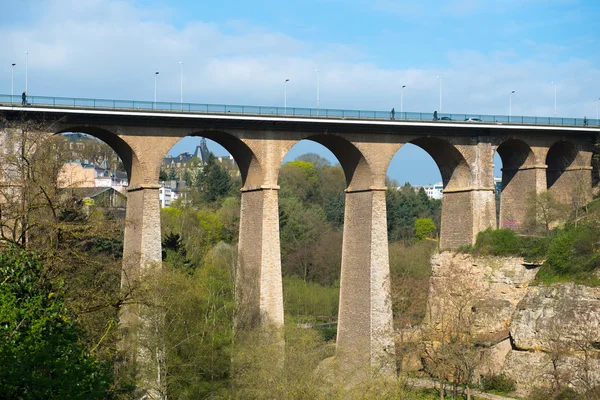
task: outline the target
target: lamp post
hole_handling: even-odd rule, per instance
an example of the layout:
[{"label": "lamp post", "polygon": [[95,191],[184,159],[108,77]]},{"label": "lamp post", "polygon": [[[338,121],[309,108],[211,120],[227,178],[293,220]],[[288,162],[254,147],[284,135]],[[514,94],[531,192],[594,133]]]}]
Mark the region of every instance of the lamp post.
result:
[{"label": "lamp post", "polygon": [[13,98],[14,96],[14,68],[16,64],[17,63],[12,63],[11,66],[11,102],[15,101],[14,100]]},{"label": "lamp post", "polygon": [[512,112],[512,96],[515,92],[515,90],[512,90],[509,96],[509,122],[511,122]]},{"label": "lamp post", "polygon": [[28,91],[28,51],[25,51],[26,59],[26,72],[25,76],[26,78],[26,82],[25,93],[29,92]]},{"label": "lamp post", "polygon": [[284,114],[287,114],[287,82],[289,82],[289,79],[285,79],[284,86]]},{"label": "lamp post", "polygon": [[156,71],[154,77],[154,98],[153,109],[157,108],[156,107],[157,95],[157,77],[159,73],[160,72]]},{"label": "lamp post", "polygon": [[319,70],[317,69],[315,70],[317,77],[317,89],[316,98],[317,114],[318,116],[318,111],[320,107],[320,83]]},{"label": "lamp post", "polygon": [[598,98],[597,103],[597,124],[600,125],[600,98]]},{"label": "lamp post", "polygon": [[404,118],[402,117],[403,109],[403,90],[406,86],[407,85],[402,85],[401,88],[401,96],[400,113],[400,118]]},{"label": "lamp post", "polygon": [[557,113],[557,93],[556,82],[551,82],[551,83],[554,87],[554,117],[556,117]]},{"label": "lamp post", "polygon": [[440,115],[442,112],[442,78],[441,76],[437,76],[437,77],[439,80],[439,109]]},{"label": "lamp post", "polygon": [[183,62],[181,61],[179,61],[180,67],[180,102],[182,108],[183,106],[182,107],[183,100]]}]

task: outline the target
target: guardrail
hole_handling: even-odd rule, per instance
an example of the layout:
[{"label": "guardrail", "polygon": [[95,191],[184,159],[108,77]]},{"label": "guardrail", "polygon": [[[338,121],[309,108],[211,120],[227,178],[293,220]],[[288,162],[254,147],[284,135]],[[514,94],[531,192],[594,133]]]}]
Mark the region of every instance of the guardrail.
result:
[{"label": "guardrail", "polygon": [[[432,121],[434,113],[406,112],[377,111],[286,107],[211,104],[160,102],[82,98],[53,97],[45,96],[27,96],[26,105],[33,106],[92,109],[145,111],[195,113],[277,116],[325,118],[343,118],[365,120]],[[476,123],[494,123],[526,125],[592,126],[600,126],[600,119],[578,118],[546,117],[467,114],[456,114],[438,113],[436,121],[442,123],[462,122],[466,121]],[[0,105],[17,106],[24,106],[21,95],[6,95],[0,94]]]}]

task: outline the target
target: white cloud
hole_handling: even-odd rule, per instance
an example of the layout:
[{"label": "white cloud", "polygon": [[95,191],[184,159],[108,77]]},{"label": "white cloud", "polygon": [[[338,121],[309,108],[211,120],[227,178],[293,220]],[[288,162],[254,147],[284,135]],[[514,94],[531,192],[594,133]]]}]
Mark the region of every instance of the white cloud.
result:
[{"label": "white cloud", "polygon": [[[23,27],[0,27],[4,45],[2,58],[17,59],[19,66],[15,80],[23,83],[24,50],[29,50],[30,94],[66,96],[153,99],[154,71],[160,71],[158,82],[158,100],[179,101],[179,60],[184,62],[184,101],[220,103],[279,105],[283,103],[283,81],[288,78],[288,105],[306,107],[315,106],[316,79],[315,68],[319,67],[321,82],[321,107],[364,109],[399,109],[400,85],[407,85],[404,94],[404,110],[430,112],[439,107],[438,75],[443,76],[444,112],[490,113],[503,114],[508,113],[508,95],[511,90],[518,90],[513,99],[513,114],[549,115],[553,108],[553,90],[549,81],[558,81],[559,114],[567,116],[595,116],[595,99],[600,91],[600,70],[588,60],[571,58],[560,59],[556,55],[562,48],[529,42],[533,54],[520,60],[511,48],[493,50],[488,54],[477,51],[447,51],[444,66],[407,69],[384,68],[371,61],[372,56],[348,44],[308,42],[238,20],[219,24],[199,20],[179,27],[163,21],[174,12],[168,8],[140,9],[125,1],[95,0],[91,1],[55,0],[48,3],[46,12],[38,19]],[[378,0],[380,7],[403,6],[407,3]],[[0,78],[1,87],[10,88],[10,70]],[[462,0],[462,7],[474,7],[468,0]]]}]

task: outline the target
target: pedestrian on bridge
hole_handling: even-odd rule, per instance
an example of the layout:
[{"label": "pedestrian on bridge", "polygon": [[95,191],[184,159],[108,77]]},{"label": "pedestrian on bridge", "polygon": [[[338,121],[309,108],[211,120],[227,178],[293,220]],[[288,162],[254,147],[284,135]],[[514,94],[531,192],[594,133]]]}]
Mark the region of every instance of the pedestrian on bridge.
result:
[{"label": "pedestrian on bridge", "polygon": [[437,121],[438,119],[438,115],[437,110],[434,110],[433,116],[433,120]]},{"label": "pedestrian on bridge", "polygon": [[396,109],[392,108],[391,113],[391,118],[392,120],[395,119],[395,110]]},{"label": "pedestrian on bridge", "polygon": [[22,94],[22,104],[23,106],[27,105],[27,94],[25,90]]}]

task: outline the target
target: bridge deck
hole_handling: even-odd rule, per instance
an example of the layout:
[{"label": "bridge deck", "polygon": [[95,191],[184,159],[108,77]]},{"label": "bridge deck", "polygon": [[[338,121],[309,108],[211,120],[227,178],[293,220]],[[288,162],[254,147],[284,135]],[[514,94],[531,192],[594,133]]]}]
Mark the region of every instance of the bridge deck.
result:
[{"label": "bridge deck", "polygon": [[[596,128],[600,126],[600,119],[550,117],[520,116],[438,113],[438,120],[433,120],[433,113],[409,112],[396,112],[392,119],[391,111],[352,110],[287,107],[185,103],[98,99],[37,96],[27,96],[27,106],[22,106],[21,95],[0,95],[0,110],[37,110],[41,109],[72,110],[121,111],[150,115],[163,116],[167,113],[171,116],[186,114],[225,116],[278,117],[287,119],[328,120],[345,120],[393,123],[417,122],[438,125],[467,125],[471,127],[482,127],[489,124],[519,126],[527,126]],[[479,121],[468,120],[473,118],[479,119]]]}]

